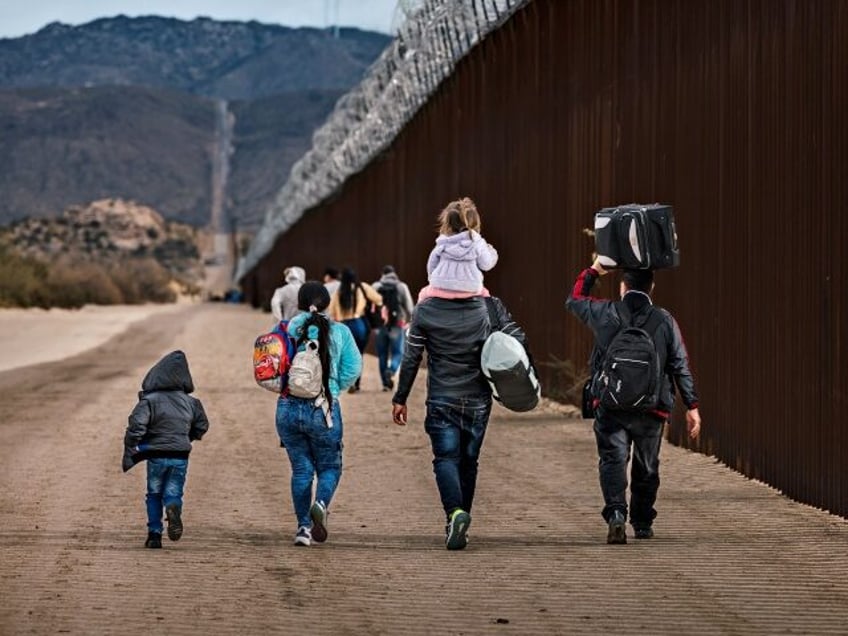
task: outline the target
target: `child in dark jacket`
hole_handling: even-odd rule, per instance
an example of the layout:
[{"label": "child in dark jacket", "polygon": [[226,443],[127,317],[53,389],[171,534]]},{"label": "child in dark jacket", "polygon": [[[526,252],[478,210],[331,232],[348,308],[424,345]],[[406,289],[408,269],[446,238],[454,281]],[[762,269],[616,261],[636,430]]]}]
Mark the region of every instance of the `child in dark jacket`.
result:
[{"label": "child in dark jacket", "polygon": [[161,548],[163,505],[168,523],[168,537],[175,542],[182,536],[183,526],[181,517],[183,493],[192,441],[201,439],[208,429],[209,423],[200,400],[189,395],[195,390],[185,355],[182,351],[173,351],[165,356],[152,367],[144,378],[138,402],[129,416],[125,437],[122,467],[125,472],[141,461],[147,460],[147,487],[146,504],[148,519],[148,537],[144,546],[151,548]]}]

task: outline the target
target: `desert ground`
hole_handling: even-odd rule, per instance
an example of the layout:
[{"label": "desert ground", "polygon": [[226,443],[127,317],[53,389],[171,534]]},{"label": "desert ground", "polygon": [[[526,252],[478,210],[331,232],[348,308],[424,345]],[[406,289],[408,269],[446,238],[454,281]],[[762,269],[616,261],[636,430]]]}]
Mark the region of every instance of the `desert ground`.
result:
[{"label": "desert ground", "polygon": [[[443,518],[432,474],[429,441],[423,430],[424,372],[420,374],[410,402],[410,424],[403,429],[390,423],[390,394],[379,391],[375,357],[366,356],[363,392],[341,397],[345,429],[344,474],[329,518],[329,541],[306,549],[292,546],[295,523],[289,495],[289,466],[274,429],[274,396],[254,385],[251,372],[252,341],[271,325],[269,315],[239,305],[209,304],[134,308],[92,308],[73,313],[0,310],[0,634],[106,634],[129,633],[238,634],[847,634],[848,626],[848,522],[794,502],[761,483],[740,476],[711,457],[664,445],[655,539],[606,546],[591,423],[552,405],[520,416],[496,407],[484,445],[468,549],[457,553],[444,550]],[[145,371],[164,354],[176,348],[184,350],[212,425],[206,438],[194,446],[186,489],[183,538],[157,551],[145,549],[144,465],[122,474],[120,466],[123,433]],[[710,407],[701,408],[708,428]]]}]

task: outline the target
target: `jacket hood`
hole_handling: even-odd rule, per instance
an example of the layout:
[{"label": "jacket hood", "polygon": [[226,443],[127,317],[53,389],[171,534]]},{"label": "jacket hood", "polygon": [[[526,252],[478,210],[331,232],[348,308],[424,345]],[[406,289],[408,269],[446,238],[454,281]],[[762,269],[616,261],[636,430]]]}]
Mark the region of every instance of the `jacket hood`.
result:
[{"label": "jacket hood", "polygon": [[440,235],[436,240],[437,248],[443,253],[453,260],[462,261],[476,261],[475,243],[481,239],[480,235],[472,231],[465,231],[460,233],[452,235]]},{"label": "jacket hood", "polygon": [[[297,340],[303,335],[303,328],[306,321],[311,315],[311,313],[307,311],[302,311],[297,314],[289,321],[287,329],[290,336]],[[310,325],[306,335],[308,339],[318,339],[318,328],[314,325]],[[325,313],[321,314],[330,321],[329,316]]]},{"label": "jacket hood", "polygon": [[149,370],[142,383],[142,394],[158,391],[179,390],[189,394],[195,390],[185,354],[178,349],[166,355]]},{"label": "jacket hood", "polygon": [[305,270],[298,266],[293,266],[288,268],[285,278],[286,282],[290,284],[293,283],[298,283],[302,284],[306,281],[305,274]]},{"label": "jacket hood", "polygon": [[382,285],[383,283],[387,284],[393,284],[397,285],[400,281],[400,280],[396,273],[390,272],[382,275],[379,281]]}]

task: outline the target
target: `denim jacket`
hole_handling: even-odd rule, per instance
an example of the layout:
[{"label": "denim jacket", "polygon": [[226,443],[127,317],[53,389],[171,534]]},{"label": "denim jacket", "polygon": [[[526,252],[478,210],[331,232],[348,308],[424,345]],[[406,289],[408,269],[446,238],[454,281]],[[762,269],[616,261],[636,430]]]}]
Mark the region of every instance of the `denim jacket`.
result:
[{"label": "denim jacket", "polygon": [[[361,374],[362,366],[362,359],[351,332],[346,325],[330,320],[330,357],[331,367],[329,377],[329,387],[333,398],[337,398],[340,393],[352,385]],[[288,324],[288,332],[293,338],[297,339],[301,336],[303,324],[309,316],[309,312],[302,312],[294,316]]]}]

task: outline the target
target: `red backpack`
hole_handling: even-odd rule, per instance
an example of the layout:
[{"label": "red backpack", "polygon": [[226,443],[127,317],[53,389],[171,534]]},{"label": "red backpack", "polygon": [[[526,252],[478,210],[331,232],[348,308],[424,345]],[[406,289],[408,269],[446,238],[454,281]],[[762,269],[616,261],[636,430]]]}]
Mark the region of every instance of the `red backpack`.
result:
[{"label": "red backpack", "polygon": [[268,333],[258,336],[254,342],[253,362],[254,378],[258,385],[270,391],[280,394],[284,393],[288,387],[288,372],[295,350],[294,343],[287,330],[287,321],[282,321]]}]

